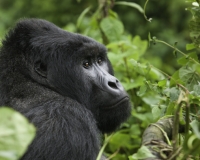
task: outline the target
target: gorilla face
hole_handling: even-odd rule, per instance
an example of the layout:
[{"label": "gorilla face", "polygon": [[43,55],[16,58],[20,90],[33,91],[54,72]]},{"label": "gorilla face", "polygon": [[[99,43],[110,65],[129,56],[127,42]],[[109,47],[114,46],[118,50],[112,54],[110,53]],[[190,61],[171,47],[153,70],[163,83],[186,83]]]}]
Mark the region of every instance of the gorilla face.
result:
[{"label": "gorilla face", "polygon": [[128,116],[130,113],[130,105],[129,98],[118,79],[114,77],[113,69],[107,55],[106,49],[103,45],[88,37],[64,31],[51,23],[46,21],[38,20],[34,23],[27,23],[25,28],[23,25],[23,31],[19,24],[17,28],[19,34],[14,35],[19,41],[15,50],[20,50],[20,55],[22,52],[24,58],[19,60],[22,66],[20,69],[23,73],[28,76],[36,82],[52,90],[65,97],[69,97],[81,104],[92,112],[97,122],[99,129],[103,132],[110,132],[117,128]]},{"label": "gorilla face", "polygon": [[[38,47],[38,52],[44,51],[47,56],[43,59],[39,58],[40,63],[36,62],[35,64],[35,70],[39,75],[45,79],[46,85],[54,90],[60,94],[71,98],[77,101],[82,104],[87,108],[92,111],[97,121],[98,126],[102,132],[109,132],[114,130],[122,122],[126,119],[130,112],[129,98],[127,94],[124,90],[121,84],[117,78],[113,76],[113,70],[110,62],[108,59],[106,49],[103,45],[95,41],[90,38],[84,36],[63,31],[60,31],[55,34],[48,40],[44,35],[40,35],[39,42],[37,39]],[[52,43],[53,40],[54,46],[50,47]],[[52,30],[47,31],[52,33]],[[44,55],[44,52],[39,54]],[[37,40],[33,40],[34,43]],[[48,51],[46,49],[48,45]],[[68,37],[72,37],[71,39]]]},{"label": "gorilla face", "polygon": [[[47,82],[47,86],[50,87],[61,95],[69,97],[77,101],[82,104],[87,108],[92,111],[97,122],[99,129],[103,132],[110,132],[117,128],[121,122],[122,122],[126,119],[130,112],[129,98],[118,79],[113,76],[113,70],[109,60],[108,59],[106,50],[104,46],[89,38],[76,34],[66,32],[66,41],[62,43],[56,40],[55,40],[59,49],[53,51],[50,49],[51,54],[45,59],[49,59],[46,64],[40,64],[38,69],[38,62],[37,65],[37,70],[42,70],[41,76],[43,76]],[[67,39],[70,34],[70,37],[74,37],[75,41]],[[79,39],[78,44],[75,40]]]}]

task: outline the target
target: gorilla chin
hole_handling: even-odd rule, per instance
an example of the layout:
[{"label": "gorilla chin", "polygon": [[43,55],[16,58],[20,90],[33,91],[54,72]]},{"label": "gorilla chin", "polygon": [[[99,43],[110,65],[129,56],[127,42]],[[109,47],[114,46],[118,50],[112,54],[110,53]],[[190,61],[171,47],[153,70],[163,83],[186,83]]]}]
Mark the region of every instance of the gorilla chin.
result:
[{"label": "gorilla chin", "polygon": [[124,98],[115,104],[109,107],[105,108],[106,107],[102,108],[101,109],[98,115],[97,120],[98,124],[98,128],[100,129],[102,133],[110,133],[119,128],[119,123],[121,124],[123,122],[130,116],[131,110],[131,105],[128,97],[126,97]]},{"label": "gorilla chin", "polygon": [[128,101],[129,103],[129,97],[127,96],[123,98],[114,104],[104,107],[100,107],[100,109],[104,110],[108,110],[113,109],[120,107],[128,107],[130,106],[125,104],[127,104]]},{"label": "gorilla chin", "polygon": [[37,128],[36,136],[26,152],[20,160],[95,160],[101,147],[101,143],[100,138],[102,133],[107,133],[115,131],[130,115],[131,107],[128,95],[127,94],[119,81],[114,75],[113,69],[107,55],[107,50],[104,45],[99,43],[93,39],[76,33],[70,33],[45,20],[39,19],[23,19],[17,23],[13,29],[11,29],[3,41],[0,50],[0,106],[9,106],[20,112],[30,120]]}]

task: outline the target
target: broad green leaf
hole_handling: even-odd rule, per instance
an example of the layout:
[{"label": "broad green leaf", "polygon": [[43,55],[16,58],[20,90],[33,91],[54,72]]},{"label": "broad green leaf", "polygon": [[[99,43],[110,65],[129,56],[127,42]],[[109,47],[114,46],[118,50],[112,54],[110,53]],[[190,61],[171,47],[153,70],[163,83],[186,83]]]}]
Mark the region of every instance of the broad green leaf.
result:
[{"label": "broad green leaf", "polygon": [[135,36],[132,41],[132,43],[135,47],[136,45],[136,50],[137,50],[139,55],[142,56],[145,52],[148,46],[148,42],[145,40],[140,40],[142,39],[138,36]]},{"label": "broad green leaf", "polygon": [[198,138],[199,140],[200,138],[200,122],[196,121],[198,120],[193,120],[190,124],[193,131]]},{"label": "broad green leaf", "polygon": [[151,106],[152,108],[152,113],[154,120],[157,120],[162,117],[165,111],[166,106],[162,105],[153,105]]},{"label": "broad green leaf", "polygon": [[118,1],[114,3],[116,4],[114,5],[124,5],[132,7],[138,10],[139,12],[144,13],[144,12],[143,8],[139,5],[133,2],[132,2]]},{"label": "broad green leaf", "polygon": [[162,80],[158,82],[158,86],[163,87],[165,87],[167,83],[167,80],[165,79],[163,80]]},{"label": "broad green leaf", "polygon": [[143,85],[142,87],[141,85],[139,92],[137,92],[138,97],[139,96],[142,96],[146,93],[147,89],[147,85]]},{"label": "broad green leaf", "polygon": [[0,109],[0,159],[3,160],[16,160],[20,158],[25,152],[28,146],[31,142],[33,139],[35,135],[35,127],[31,124],[28,121],[24,116],[17,112],[9,108],[3,107],[1,108]]},{"label": "broad green leaf", "polygon": [[104,18],[100,23],[100,26],[102,30],[110,42],[115,41],[121,40],[120,39],[120,37],[124,30],[124,27],[121,21],[119,21],[119,20],[112,17],[108,17]]},{"label": "broad green leaf", "polygon": [[154,105],[158,104],[160,101],[160,97],[157,95],[153,95],[147,94],[149,95],[146,95],[143,97],[142,98],[143,101],[147,104],[151,106]]},{"label": "broad green leaf", "polygon": [[130,61],[133,66],[134,66],[134,70],[140,74],[145,76],[148,72],[149,71],[145,65],[140,63],[133,59],[130,60]]},{"label": "broad green leaf", "polygon": [[123,134],[125,133],[116,132],[118,133],[115,133],[112,137],[109,142],[109,147],[111,150],[112,151],[116,151],[118,148],[123,147],[131,147],[130,143],[129,143],[131,139],[131,137],[127,134]]},{"label": "broad green leaf", "polygon": [[177,101],[179,97],[180,93],[180,89],[179,91],[176,87],[172,87],[171,89],[170,87],[170,100],[173,101]]},{"label": "broad green leaf", "polygon": [[127,82],[127,83],[122,82],[122,84],[124,87],[126,91],[127,91],[134,88],[141,86],[145,85],[144,84],[144,82],[145,78],[141,76],[139,76],[131,82]]},{"label": "broad green leaf", "polygon": [[194,86],[194,85],[198,84],[199,80],[200,80],[200,76],[199,75],[195,70],[194,68],[188,67],[182,67],[179,71],[179,75],[180,79],[184,82],[189,91],[192,91]]},{"label": "broad green leaf", "polygon": [[194,44],[192,43],[190,44],[186,44],[186,50],[188,50],[186,51],[191,50],[196,48]]},{"label": "broad green leaf", "polygon": [[132,124],[130,128],[130,133],[132,138],[138,138],[138,136],[141,136],[141,132],[140,125],[138,124]]},{"label": "broad green leaf", "polygon": [[194,90],[195,95],[200,96],[200,85],[198,84],[199,85],[194,85],[193,92]]},{"label": "broad green leaf", "polygon": [[131,156],[129,157],[135,160],[140,159],[151,158],[155,157],[146,146],[141,146],[141,148],[139,148],[138,152],[134,154]]},{"label": "broad green leaf", "polygon": [[191,58],[196,60],[197,61],[198,61],[198,57],[196,53],[197,52],[191,52],[193,53],[189,53],[187,57],[184,56],[180,58],[177,60],[178,64],[182,65],[186,65],[189,61],[189,57],[191,57]]}]

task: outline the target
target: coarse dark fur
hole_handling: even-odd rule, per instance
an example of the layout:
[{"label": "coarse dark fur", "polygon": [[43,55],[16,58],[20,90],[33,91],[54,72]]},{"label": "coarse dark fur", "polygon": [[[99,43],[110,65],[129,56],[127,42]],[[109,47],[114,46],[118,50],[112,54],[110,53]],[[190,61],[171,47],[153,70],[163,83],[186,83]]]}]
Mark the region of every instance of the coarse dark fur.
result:
[{"label": "coarse dark fur", "polygon": [[100,134],[114,131],[120,124],[126,120],[130,113],[130,104],[128,96],[119,82],[113,75],[113,69],[107,57],[106,49],[103,45],[88,37],[62,30],[53,24],[47,21],[39,19],[26,19],[18,22],[15,27],[11,30],[3,41],[0,53],[0,105],[9,106],[20,112],[28,118],[37,127],[37,134],[34,140],[21,160],[95,160],[98,154],[100,147]]}]

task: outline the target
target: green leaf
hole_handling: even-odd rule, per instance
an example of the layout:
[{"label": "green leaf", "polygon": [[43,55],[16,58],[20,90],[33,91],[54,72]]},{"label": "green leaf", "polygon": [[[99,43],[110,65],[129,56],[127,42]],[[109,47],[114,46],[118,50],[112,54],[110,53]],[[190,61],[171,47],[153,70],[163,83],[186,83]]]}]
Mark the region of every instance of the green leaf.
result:
[{"label": "green leaf", "polygon": [[138,10],[139,12],[144,13],[144,12],[143,8],[139,5],[133,2],[117,1],[119,2],[115,2],[115,5],[124,5],[132,7]]},{"label": "green leaf", "polygon": [[136,78],[131,82],[130,81],[126,83],[122,82],[121,82],[125,89],[127,91],[131,89],[139,87],[144,85],[144,82],[142,82],[146,79],[144,77],[140,76],[139,76]]},{"label": "green leaf", "polygon": [[159,118],[163,116],[164,112],[165,112],[166,106],[162,105],[154,105],[150,106],[154,108],[152,108],[152,113],[154,120],[158,120]]},{"label": "green leaf", "polygon": [[167,108],[166,115],[173,115],[175,110],[175,103],[174,102],[170,102]]},{"label": "green leaf", "polygon": [[200,85],[198,84],[199,85],[194,85],[193,92],[194,90],[195,95],[200,96]]},{"label": "green leaf", "polygon": [[25,152],[28,146],[31,142],[33,139],[35,135],[35,127],[31,124],[28,121],[24,116],[17,112],[9,108],[3,107],[1,108],[0,109],[0,159],[3,160],[16,160],[20,158]]},{"label": "green leaf", "polygon": [[148,42],[145,40],[140,40],[142,39],[138,36],[135,36],[132,41],[132,43],[135,47],[136,46],[137,53],[141,56],[144,54],[148,46]]},{"label": "green leaf", "polygon": [[146,146],[141,146],[141,149],[140,147],[137,153],[136,153],[129,157],[135,160],[136,159],[137,160],[138,159],[153,158],[155,157]]},{"label": "green leaf", "polygon": [[77,23],[77,28],[79,28],[84,17],[90,10],[91,7],[88,7],[85,9],[84,10],[80,15],[78,18]]},{"label": "green leaf", "polygon": [[190,124],[193,131],[198,138],[199,140],[200,138],[200,122],[196,121],[198,120],[193,120]]},{"label": "green leaf", "polygon": [[140,63],[133,59],[130,60],[130,61],[133,66],[134,66],[134,70],[140,74],[144,76],[149,72],[149,70],[146,65],[144,65]]},{"label": "green leaf", "polygon": [[192,50],[196,48],[194,44],[195,43],[190,43],[192,44],[186,44],[186,49],[187,51]]},{"label": "green leaf", "polygon": [[199,79],[200,81],[200,76],[198,74],[195,70],[195,68],[187,67],[182,67],[179,71],[179,75],[180,79],[184,82],[189,91],[192,91],[194,86],[194,85],[198,84]]},{"label": "green leaf", "polygon": [[121,21],[119,21],[119,20],[112,17],[108,17],[104,18],[100,23],[100,26],[102,30],[110,42],[115,41],[121,40],[120,39],[121,34],[124,32],[124,27]]},{"label": "green leaf", "polygon": [[170,87],[170,100],[173,101],[177,101],[179,97],[180,93],[180,89],[179,91],[176,87],[172,87],[171,89]]},{"label": "green leaf", "polygon": [[187,57],[184,56],[180,58],[177,60],[178,64],[182,65],[186,65],[189,61],[189,57],[196,60],[197,61],[198,61],[198,57],[196,53],[197,52],[191,52],[193,53],[189,53]]},{"label": "green leaf", "polygon": [[137,92],[137,95],[141,97],[142,96],[146,93],[147,89],[147,85],[143,85],[142,87],[141,85],[139,92]]},{"label": "green leaf", "polygon": [[167,80],[165,79],[160,81],[159,80],[158,85],[160,87],[165,87],[167,83]]},{"label": "green leaf", "polygon": [[179,71],[176,71],[172,76],[170,80],[170,87],[175,86],[176,86],[177,83],[181,83],[182,84],[183,83],[179,77]]},{"label": "green leaf", "polygon": [[119,148],[122,147],[131,147],[130,143],[129,142],[131,141],[131,137],[127,134],[122,133],[118,132],[116,133],[112,136],[112,137],[109,142],[109,148],[112,149],[110,150],[114,152],[115,151]]}]

